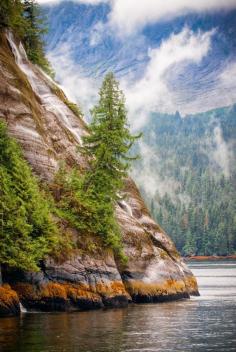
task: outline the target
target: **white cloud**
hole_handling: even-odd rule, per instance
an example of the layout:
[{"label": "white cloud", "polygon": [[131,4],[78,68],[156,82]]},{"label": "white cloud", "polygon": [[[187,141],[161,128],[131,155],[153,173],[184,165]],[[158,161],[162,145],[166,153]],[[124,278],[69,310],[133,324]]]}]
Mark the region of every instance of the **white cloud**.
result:
[{"label": "white cloud", "polygon": [[236,61],[234,62],[232,62],[228,63],[223,72],[221,73],[220,78],[222,82],[223,83],[228,85],[233,84],[235,87],[236,83],[234,79],[232,82],[232,77],[236,77]]},{"label": "white cloud", "polygon": [[224,141],[221,128],[218,126],[214,128],[214,146],[212,154],[214,160],[224,173],[224,174],[227,178],[230,174],[230,162],[232,159],[232,154],[229,145]]},{"label": "white cloud", "polygon": [[154,23],[164,19],[172,18],[192,12],[202,12],[220,10],[236,8],[236,0],[159,0],[114,0],[111,2],[112,8],[110,16],[110,24],[114,27],[123,35],[131,33],[142,28],[147,24]]},{"label": "white cloud", "polygon": [[[145,25],[154,23],[159,21],[173,18],[190,13],[212,12],[218,10],[228,10],[236,8],[236,0],[155,0],[78,0],[72,0],[72,1],[83,4],[97,5],[101,3],[109,3],[111,7],[109,18],[110,26],[114,29],[117,34],[124,35],[128,35],[142,29]],[[65,1],[71,1],[69,0],[38,0],[38,3],[43,4],[53,4]]]},{"label": "white cloud", "polygon": [[[173,202],[177,201],[177,199],[181,199],[181,201],[188,205],[190,199],[187,195],[183,194],[177,196],[177,191],[180,186],[179,182],[172,178],[160,176],[158,168],[158,165],[160,165],[160,159],[156,151],[151,147],[141,140],[139,142],[139,152],[141,159],[139,163],[142,169],[133,167],[132,172],[132,176],[135,180],[139,186],[143,188],[147,196],[151,199],[155,196],[157,192],[162,198],[166,193],[170,196]],[[155,145],[155,139],[158,138],[155,134],[149,136],[152,140],[150,145]]]},{"label": "white cloud", "polygon": [[[160,162],[158,155],[154,152],[152,148],[142,141],[139,141],[139,153],[141,157],[142,167],[142,172],[137,168],[132,169],[132,175],[136,182],[143,187],[146,193],[149,197],[153,197],[157,191],[157,189],[162,196],[171,189],[171,194],[175,185],[175,181],[169,180],[168,185],[166,180],[161,179],[157,172],[156,167]],[[171,188],[169,186],[171,182]]]},{"label": "white cloud", "polygon": [[214,33],[214,31],[203,32],[199,31],[195,33],[187,28],[184,28],[179,34],[173,34],[166,40],[161,43],[160,47],[150,50],[149,53],[150,60],[146,68],[146,70],[142,78],[132,85],[126,80],[122,81],[122,86],[125,92],[128,107],[133,125],[137,128],[141,127],[144,122],[146,122],[148,114],[153,111],[166,112],[172,112],[176,111],[175,96],[175,92],[168,87],[166,76],[174,65],[181,64],[187,65],[190,63],[198,64],[209,51],[211,43],[211,38]]},{"label": "white cloud", "polygon": [[213,128],[211,136],[207,138],[206,143],[201,146],[201,152],[207,156],[210,164],[211,170],[213,174],[219,175],[220,170],[227,179],[232,173],[234,162],[234,152],[233,154],[234,146],[234,141],[230,141],[226,142],[223,136],[222,128],[219,122],[219,120],[215,119],[215,112],[212,112],[211,119],[212,117],[212,123],[217,125]]}]

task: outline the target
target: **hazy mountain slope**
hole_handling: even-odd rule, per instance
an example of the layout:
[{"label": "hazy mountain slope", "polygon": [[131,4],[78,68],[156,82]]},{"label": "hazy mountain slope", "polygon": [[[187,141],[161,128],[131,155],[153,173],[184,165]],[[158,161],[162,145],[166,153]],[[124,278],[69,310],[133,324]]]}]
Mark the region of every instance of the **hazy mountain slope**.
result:
[{"label": "hazy mountain slope", "polygon": [[140,145],[142,158],[134,171],[134,176],[141,188],[154,216],[171,236],[182,254],[190,254],[207,255],[216,254],[220,255],[233,254],[236,249],[236,220],[235,216],[236,204],[235,200],[236,172],[236,110],[235,106],[215,110],[181,119],[180,114],[170,115],[154,114],[144,129],[144,138]]}]

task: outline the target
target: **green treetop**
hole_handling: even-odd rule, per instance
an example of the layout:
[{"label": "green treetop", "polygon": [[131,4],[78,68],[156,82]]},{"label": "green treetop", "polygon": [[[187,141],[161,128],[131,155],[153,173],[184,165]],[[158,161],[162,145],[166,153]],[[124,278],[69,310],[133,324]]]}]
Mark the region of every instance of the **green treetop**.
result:
[{"label": "green treetop", "polygon": [[120,89],[117,81],[112,73],[108,73],[105,78],[99,93],[100,97],[99,103],[92,109],[92,122],[89,127],[89,135],[83,138],[84,143],[81,150],[89,156],[89,170],[86,174],[84,184],[84,190],[92,195],[101,197],[103,195],[109,203],[117,200],[119,191],[122,191],[124,179],[127,175],[127,171],[130,165],[130,161],[136,158],[127,155],[134,142],[140,136],[135,136],[131,135],[127,121],[127,113],[125,105],[124,95]]}]

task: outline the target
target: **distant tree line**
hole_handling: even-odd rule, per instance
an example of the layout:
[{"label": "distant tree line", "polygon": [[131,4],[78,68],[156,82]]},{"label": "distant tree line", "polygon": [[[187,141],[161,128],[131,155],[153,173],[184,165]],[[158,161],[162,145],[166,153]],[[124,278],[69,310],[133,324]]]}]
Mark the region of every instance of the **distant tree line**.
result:
[{"label": "distant tree line", "polygon": [[186,173],[186,181],[180,180],[182,184],[182,191],[190,195],[190,200],[185,203],[180,201],[173,201],[167,193],[162,198],[156,195],[155,199],[159,206],[153,206],[153,213],[155,217],[172,237],[177,247],[183,255],[224,255],[236,253],[236,203],[233,197],[235,190],[232,178],[226,179],[223,175],[217,179],[206,173],[193,174],[192,172]]},{"label": "distant tree line", "polygon": [[[155,175],[162,180],[162,184],[171,180],[173,187],[165,191],[156,183],[157,192],[151,197],[145,191],[145,187],[141,184],[144,196],[154,217],[172,238],[182,255],[228,255],[236,252],[236,146],[235,138],[236,133],[236,105],[228,108],[223,108],[200,114],[181,118],[178,113],[174,115],[160,114],[153,114],[150,123],[144,127],[144,141],[158,157],[154,159],[149,171],[155,180]],[[221,131],[223,140],[229,151],[228,155],[221,155],[218,164],[215,160],[215,151],[222,146],[217,144],[215,134],[216,128]],[[137,169],[145,170],[145,160],[141,159],[136,166]],[[230,158],[227,162],[228,170],[224,170],[224,165],[219,164],[222,158]],[[220,148],[218,153],[224,153]]]}]

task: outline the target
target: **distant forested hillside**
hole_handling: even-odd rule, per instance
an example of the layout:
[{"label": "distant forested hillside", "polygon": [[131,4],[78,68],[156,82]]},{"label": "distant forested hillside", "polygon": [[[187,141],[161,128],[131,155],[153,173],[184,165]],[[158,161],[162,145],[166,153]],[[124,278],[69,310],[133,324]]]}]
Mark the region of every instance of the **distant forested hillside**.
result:
[{"label": "distant forested hillside", "polygon": [[133,172],[136,180],[142,188],[143,193],[153,215],[175,242],[178,249],[183,255],[223,255],[235,253],[236,249],[236,120],[236,104],[232,107],[219,109],[208,112],[182,118],[177,111],[176,115],[158,114],[153,114],[144,129],[144,137],[139,147],[142,158],[137,164]]}]

